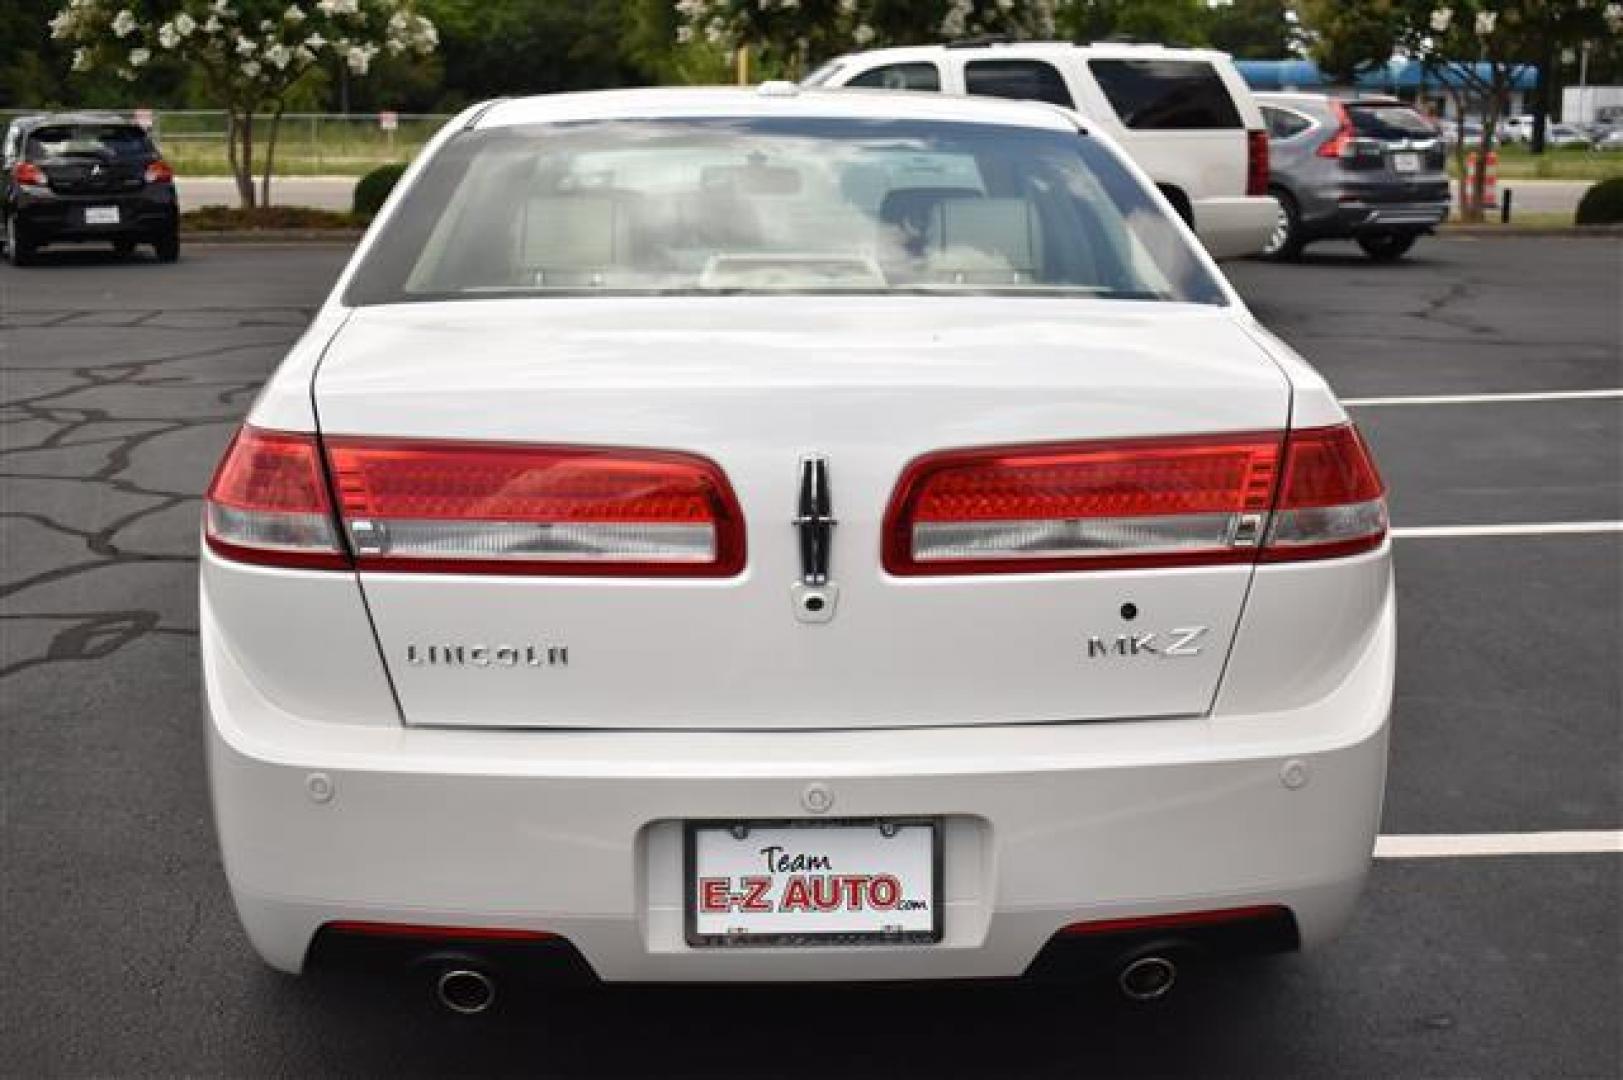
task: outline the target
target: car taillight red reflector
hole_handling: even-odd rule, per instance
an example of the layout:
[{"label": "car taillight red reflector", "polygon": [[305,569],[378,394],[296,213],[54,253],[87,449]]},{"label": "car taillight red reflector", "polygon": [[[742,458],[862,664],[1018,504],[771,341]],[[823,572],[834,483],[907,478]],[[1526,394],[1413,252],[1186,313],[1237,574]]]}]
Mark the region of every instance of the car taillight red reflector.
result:
[{"label": "car taillight red reflector", "polygon": [[1187,929],[1278,918],[1289,914],[1289,909],[1279,905],[1257,905],[1235,908],[1089,921],[1069,924],[1059,931],[1060,936],[1084,936]]},{"label": "car taillight red reflector", "polygon": [[44,186],[48,183],[44,173],[36,164],[27,161],[17,162],[13,169],[13,178],[17,184],[27,186]]},{"label": "car taillight red reflector", "polygon": [[325,924],[324,929],[332,933],[372,937],[405,938],[429,941],[531,941],[555,940],[559,936],[550,932],[511,928],[441,926],[424,924],[409,924],[363,921],[336,921]]},{"label": "car taillight red reflector", "polygon": [[1251,433],[1213,437],[1180,437],[948,452],[922,457],[905,471],[886,518],[884,562],[891,574],[987,573],[1250,561],[1273,496],[1282,434]]},{"label": "car taillight red reflector", "polygon": [[1279,494],[1261,558],[1273,562],[1336,557],[1374,549],[1382,543],[1388,528],[1384,486],[1366,444],[1353,424],[1292,432],[1287,444]]},{"label": "car taillight red reflector", "polygon": [[1264,196],[1268,194],[1270,166],[1270,150],[1267,132],[1262,130],[1249,130],[1247,134],[1248,143],[1247,176],[1246,195],[1252,197]]},{"label": "car taillight red reflector", "polygon": [[690,576],[733,576],[744,565],[744,529],[736,500],[720,468],[703,458],[673,452],[353,438],[332,438],[325,443],[341,516],[359,567],[389,571]]},{"label": "car taillight red reflector", "polygon": [[1366,445],[1352,424],[1290,432],[1166,438],[943,452],[920,458],[905,471],[886,517],[883,565],[893,575],[931,575],[1057,571],[1291,561],[1336,557],[1379,548],[1388,530],[1384,488]]},{"label": "car taillight red reflector", "polygon": [[204,536],[215,552],[238,561],[270,565],[313,568],[342,568],[348,565],[335,528],[315,436],[306,434],[271,432],[244,425],[237,433],[217,468],[205,498]]},{"label": "car taillight red reflector", "polygon": [[174,173],[172,167],[164,161],[160,159],[152,162],[145,169],[144,178],[146,183],[172,183],[174,179]]}]

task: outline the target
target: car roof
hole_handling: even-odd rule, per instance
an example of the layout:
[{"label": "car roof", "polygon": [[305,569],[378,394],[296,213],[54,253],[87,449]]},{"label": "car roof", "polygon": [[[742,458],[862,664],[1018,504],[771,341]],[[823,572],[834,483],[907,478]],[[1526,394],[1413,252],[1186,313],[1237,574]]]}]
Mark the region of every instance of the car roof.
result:
[{"label": "car roof", "polygon": [[811,119],[903,120],[982,123],[1075,133],[1082,123],[1074,113],[1040,102],[881,90],[811,90],[776,82],[753,88],[658,88],[570,93],[497,100],[476,117],[471,126],[482,129],[529,124],[634,119],[748,117]]},{"label": "car roof", "polygon": [[844,54],[833,61],[842,63],[857,60],[887,62],[904,62],[908,60],[933,60],[954,54],[970,54],[1001,53],[1013,56],[1068,56],[1080,53],[1088,57],[1117,58],[1178,58],[1212,60],[1231,60],[1230,54],[1220,50],[1195,48],[1148,43],[1109,41],[1081,44],[1059,41],[1012,41],[981,44],[972,42],[948,44],[902,46]]},{"label": "car roof", "polygon": [[91,123],[106,124],[113,123],[132,126],[140,126],[127,115],[112,112],[90,111],[74,111],[57,113],[31,115],[21,119],[33,126],[40,126],[65,123]]},{"label": "car roof", "polygon": [[1312,104],[1325,105],[1333,101],[1346,105],[1389,106],[1407,106],[1411,104],[1398,98],[1383,94],[1347,94],[1299,91],[1255,91],[1252,96],[1260,103],[1287,104]]}]

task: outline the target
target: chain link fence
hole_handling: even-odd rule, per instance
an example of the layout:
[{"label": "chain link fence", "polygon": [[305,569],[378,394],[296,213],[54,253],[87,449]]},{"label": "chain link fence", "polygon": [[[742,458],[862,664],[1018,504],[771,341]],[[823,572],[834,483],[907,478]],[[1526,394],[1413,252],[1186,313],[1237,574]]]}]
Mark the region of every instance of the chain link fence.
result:
[{"label": "chain link fence", "polygon": [[[277,176],[360,175],[381,164],[409,160],[451,115],[447,114],[381,113],[287,113],[283,115],[276,144],[274,169]],[[148,126],[166,159],[183,176],[231,175],[226,141],[227,113],[213,110],[109,110]],[[262,171],[270,126],[269,114],[255,116],[254,151],[256,174]],[[0,124],[20,116],[37,115],[41,110],[11,110],[0,110]]]}]

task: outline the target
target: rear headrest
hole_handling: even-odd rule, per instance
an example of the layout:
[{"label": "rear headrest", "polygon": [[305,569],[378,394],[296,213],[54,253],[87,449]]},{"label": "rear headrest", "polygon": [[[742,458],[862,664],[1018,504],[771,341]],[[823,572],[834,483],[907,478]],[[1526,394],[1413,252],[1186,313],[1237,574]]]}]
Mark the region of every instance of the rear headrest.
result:
[{"label": "rear headrest", "polygon": [[524,267],[534,269],[581,269],[610,267],[626,259],[629,254],[629,218],[619,200],[615,196],[595,194],[533,195],[526,204],[520,248],[520,261]]},{"label": "rear headrest", "polygon": [[937,205],[947,199],[975,199],[981,197],[981,193],[973,188],[953,187],[917,187],[894,189],[886,193],[880,204],[879,219],[882,223],[895,226],[906,226],[910,232],[922,235]]},{"label": "rear headrest", "polygon": [[950,198],[936,203],[927,232],[929,257],[932,267],[941,270],[996,274],[1001,273],[1030,278],[1038,273],[1041,263],[1041,233],[1034,209],[1027,200],[1016,198]]}]

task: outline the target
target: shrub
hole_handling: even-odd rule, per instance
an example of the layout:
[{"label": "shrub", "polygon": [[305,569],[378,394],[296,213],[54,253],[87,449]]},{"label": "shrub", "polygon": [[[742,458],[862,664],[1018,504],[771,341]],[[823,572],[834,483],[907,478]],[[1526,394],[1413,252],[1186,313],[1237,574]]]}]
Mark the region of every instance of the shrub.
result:
[{"label": "shrub", "polygon": [[351,230],[365,227],[366,222],[349,214],[296,206],[276,206],[247,209],[217,205],[212,205],[185,211],[181,218],[182,227],[190,232],[235,232],[265,230]]},{"label": "shrub", "polygon": [[1595,183],[1584,194],[1576,210],[1575,221],[1578,225],[1595,224],[1623,224],[1623,176],[1616,176]]},{"label": "shrub", "polygon": [[354,215],[368,219],[376,215],[407,167],[405,163],[393,163],[376,168],[365,174],[358,182],[354,191],[352,209]]}]

